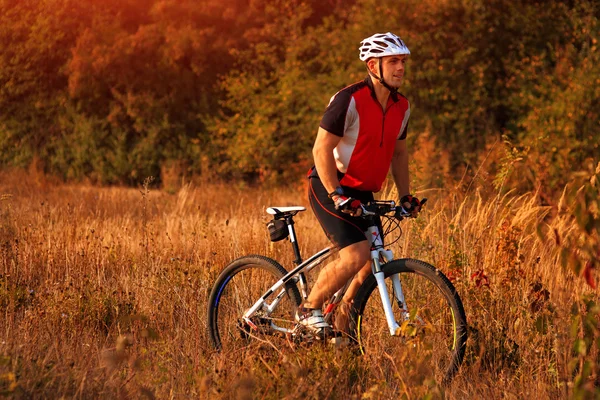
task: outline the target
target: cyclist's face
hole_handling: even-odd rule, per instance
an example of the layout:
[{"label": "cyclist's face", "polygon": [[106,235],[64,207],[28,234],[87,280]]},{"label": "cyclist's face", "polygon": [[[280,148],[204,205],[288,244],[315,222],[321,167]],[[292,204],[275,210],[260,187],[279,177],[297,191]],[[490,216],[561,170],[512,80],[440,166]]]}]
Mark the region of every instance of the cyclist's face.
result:
[{"label": "cyclist's face", "polygon": [[396,56],[388,56],[381,58],[380,62],[382,62],[383,68],[383,77],[386,83],[393,87],[398,88],[401,86],[403,79],[405,71],[405,65],[408,59],[408,55],[400,55]]}]

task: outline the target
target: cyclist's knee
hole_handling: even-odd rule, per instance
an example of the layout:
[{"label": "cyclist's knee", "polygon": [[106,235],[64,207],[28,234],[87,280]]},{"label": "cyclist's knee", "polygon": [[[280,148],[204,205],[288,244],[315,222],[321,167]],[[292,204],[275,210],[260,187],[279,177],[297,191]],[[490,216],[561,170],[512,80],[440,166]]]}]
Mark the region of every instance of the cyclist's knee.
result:
[{"label": "cyclist's knee", "polygon": [[368,261],[370,256],[370,249],[369,245],[367,241],[362,241],[348,246],[340,251],[340,259],[343,265],[347,268],[349,268],[356,272],[362,268]]}]

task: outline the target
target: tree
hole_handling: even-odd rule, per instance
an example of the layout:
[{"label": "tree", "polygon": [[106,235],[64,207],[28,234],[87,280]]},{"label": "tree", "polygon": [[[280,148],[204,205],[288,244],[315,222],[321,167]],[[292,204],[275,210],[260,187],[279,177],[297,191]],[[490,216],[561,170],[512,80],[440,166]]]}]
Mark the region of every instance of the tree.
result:
[{"label": "tree", "polygon": [[255,41],[248,49],[232,51],[236,58],[236,65],[222,81],[221,87],[227,94],[221,105],[223,110],[213,121],[210,129],[213,133],[216,158],[213,163],[219,166],[219,172],[238,178],[283,181],[290,178],[296,178],[306,172],[310,163],[310,151],[322,113],[325,109],[331,95],[348,83],[348,76],[339,72],[345,71],[349,60],[341,55],[344,41],[339,33],[343,28],[342,22],[332,18],[324,18],[320,25],[312,26],[307,23],[314,12],[308,3],[278,1],[265,4],[264,13],[267,24],[252,33]]},{"label": "tree", "polygon": [[3,50],[0,54],[0,134],[0,164],[9,164],[27,166],[35,153],[42,159],[48,157],[53,145],[62,136],[56,121],[67,98],[66,87],[67,77],[65,66],[70,56],[70,49],[82,27],[86,24],[88,19],[83,4],[70,0],[22,1],[0,0],[0,45]]}]

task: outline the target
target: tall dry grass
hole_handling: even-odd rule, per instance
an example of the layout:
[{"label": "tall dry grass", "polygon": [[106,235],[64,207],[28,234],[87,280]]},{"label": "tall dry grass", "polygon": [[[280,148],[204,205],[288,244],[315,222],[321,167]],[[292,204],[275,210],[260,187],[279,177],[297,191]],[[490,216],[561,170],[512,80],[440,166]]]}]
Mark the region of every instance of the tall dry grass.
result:
[{"label": "tall dry grass", "polygon": [[[581,294],[598,295],[571,272],[559,266],[556,240],[545,240],[535,232],[540,229],[567,237],[576,233],[569,218],[556,216],[552,208],[539,206],[535,194],[481,196],[474,187],[466,191],[430,191],[428,207],[417,220],[404,222],[402,239],[393,247],[397,256],[419,258],[438,266],[453,280],[463,300],[471,329],[466,361],[451,387],[443,389],[427,378],[427,371],[408,365],[398,367],[399,383],[382,380],[381,370],[349,351],[319,346],[275,350],[265,347],[239,354],[215,354],[206,333],[207,298],[213,281],[228,261],[249,253],[269,255],[289,267],[294,259],[288,244],[268,241],[266,205],[307,205],[304,188],[264,189],[212,184],[183,187],[174,194],[149,189],[109,188],[56,184],[27,172],[0,173],[0,321],[0,393],[14,398],[299,398],[443,398],[563,398],[572,395],[576,373],[573,368],[572,308],[580,303]],[[308,211],[295,218],[302,254],[307,256],[328,244],[315,218]]]}]

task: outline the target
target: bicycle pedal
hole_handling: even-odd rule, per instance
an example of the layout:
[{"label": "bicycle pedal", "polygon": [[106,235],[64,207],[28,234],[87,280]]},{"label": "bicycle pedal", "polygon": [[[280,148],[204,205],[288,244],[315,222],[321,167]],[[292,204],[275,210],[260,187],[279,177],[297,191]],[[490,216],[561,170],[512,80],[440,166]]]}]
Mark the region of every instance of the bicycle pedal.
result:
[{"label": "bicycle pedal", "polygon": [[295,329],[293,333],[294,336],[304,342],[311,343],[315,341],[322,342],[327,340],[333,336],[334,331],[330,328],[326,328],[318,332],[314,332],[305,327],[300,324],[298,324]]}]

